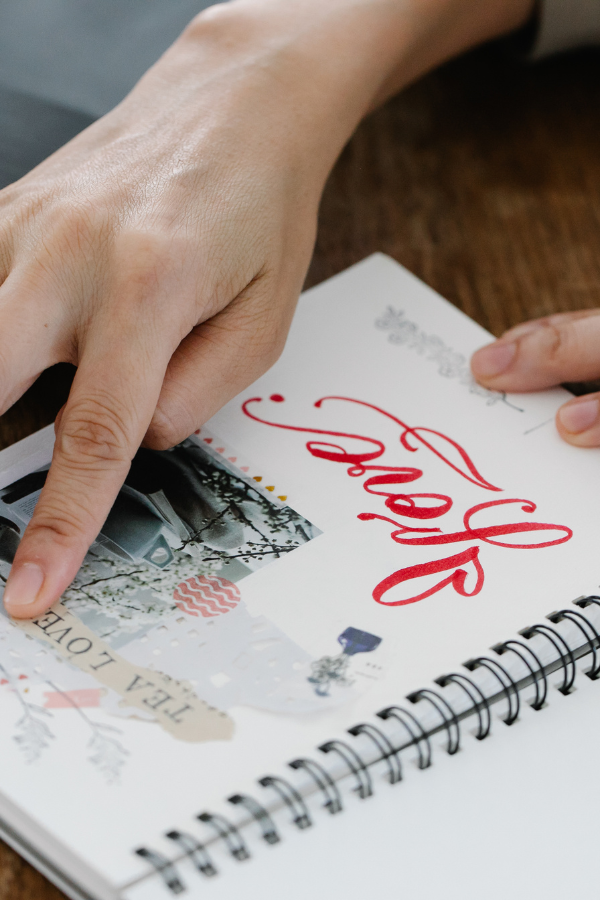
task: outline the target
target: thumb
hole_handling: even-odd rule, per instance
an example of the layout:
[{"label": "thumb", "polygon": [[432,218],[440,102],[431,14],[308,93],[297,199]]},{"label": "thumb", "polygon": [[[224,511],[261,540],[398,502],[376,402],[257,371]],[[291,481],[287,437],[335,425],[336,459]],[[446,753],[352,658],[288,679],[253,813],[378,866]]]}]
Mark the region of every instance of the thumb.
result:
[{"label": "thumb", "polygon": [[483,385],[494,390],[520,392],[540,390],[566,382],[587,381],[600,376],[600,309],[555,315],[525,323],[508,331],[497,341],[477,351],[472,358],[471,366],[474,377]]},{"label": "thumb", "polygon": [[[600,310],[596,309],[556,315],[522,324],[508,331],[497,341],[477,351],[470,362],[475,379],[485,386],[500,391],[533,391],[555,386],[563,382],[588,381],[600,377]],[[557,415],[557,428],[562,437],[571,444],[583,447],[600,447],[600,392],[575,398],[562,406]]]}]

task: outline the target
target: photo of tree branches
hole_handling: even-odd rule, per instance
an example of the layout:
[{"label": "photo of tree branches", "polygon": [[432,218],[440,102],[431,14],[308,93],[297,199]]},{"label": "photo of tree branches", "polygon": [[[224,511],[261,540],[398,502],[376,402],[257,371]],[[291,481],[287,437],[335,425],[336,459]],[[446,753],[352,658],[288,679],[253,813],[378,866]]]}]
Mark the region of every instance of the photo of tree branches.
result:
[{"label": "photo of tree branches", "polygon": [[[174,592],[178,585],[195,576],[220,576],[234,583],[259,568],[281,558],[319,534],[319,530],[291,508],[270,496],[250,477],[192,437],[168,451],[138,450],[126,481],[102,529],[63,601],[99,633],[117,646],[154,625],[175,610]],[[30,518],[46,478],[47,466],[0,491],[0,574],[6,576],[22,531]]]}]

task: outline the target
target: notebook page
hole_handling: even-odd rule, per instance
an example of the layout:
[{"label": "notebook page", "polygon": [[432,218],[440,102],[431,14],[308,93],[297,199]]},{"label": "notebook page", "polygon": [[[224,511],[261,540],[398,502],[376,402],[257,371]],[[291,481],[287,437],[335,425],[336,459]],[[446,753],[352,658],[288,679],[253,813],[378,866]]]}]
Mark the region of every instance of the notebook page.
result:
[{"label": "notebook page", "polygon": [[[507,397],[480,390],[469,380],[467,359],[490,336],[392,261],[377,255],[303,296],[283,356],[274,367],[168,458],[145,460],[62,607],[19,634],[5,619],[0,632],[2,751],[6,760],[0,790],[115,884],[128,884],[150,870],[132,851],[141,844],[169,849],[159,836],[176,824],[194,829],[193,813],[216,808],[235,790],[256,791],[254,780],[408,692],[597,584],[597,531],[591,502],[600,482],[599,453],[567,447],[555,434],[551,419],[566,395],[562,391]],[[37,442],[31,480],[22,483],[23,471],[0,482],[0,515],[23,527],[41,487],[53,440],[47,432],[45,464]],[[14,540],[11,524],[5,526],[4,543]],[[139,521],[132,534],[122,524]]]},{"label": "notebook page", "polygon": [[[425,900],[442,896],[451,900],[506,900],[561,900],[565,897],[595,896],[597,879],[596,812],[600,797],[600,783],[596,774],[596,757],[600,739],[599,685],[582,678],[579,689],[567,698],[552,690],[547,707],[537,713],[526,708],[520,720],[509,729],[496,719],[491,736],[480,744],[466,733],[461,751],[454,757],[438,751],[432,767],[424,771],[406,765],[403,781],[391,787],[384,779],[384,769],[375,777],[374,796],[364,801],[344,793],[344,811],[335,817],[314,812],[318,804],[310,804],[316,825],[305,831],[285,827],[283,816],[276,821],[283,834],[282,842],[271,848],[257,839],[252,843],[253,858],[246,863],[220,858],[221,875],[210,879],[202,876],[187,863],[176,866],[187,891],[182,897],[216,900],[260,896],[302,900],[307,897],[343,896],[349,900],[377,897],[386,900],[402,896]],[[124,900],[164,900],[168,895],[160,879],[156,878],[125,891]]]}]

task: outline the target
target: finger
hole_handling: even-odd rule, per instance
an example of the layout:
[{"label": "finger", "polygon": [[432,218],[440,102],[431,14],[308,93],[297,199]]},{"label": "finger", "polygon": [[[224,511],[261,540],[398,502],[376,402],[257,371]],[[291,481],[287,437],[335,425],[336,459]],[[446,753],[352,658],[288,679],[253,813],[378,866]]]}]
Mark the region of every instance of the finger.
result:
[{"label": "finger", "polygon": [[556,422],[559,433],[568,442],[576,446],[585,447],[600,447],[600,393],[594,393],[575,398],[562,406],[557,413]]},{"label": "finger", "polygon": [[151,337],[159,331],[121,329],[116,321],[91,334],[58,427],[51,469],[31,521],[19,546],[6,587],[4,602],[11,616],[27,618],[40,614],[57,599],[73,579],[90,545],[100,530],[128,471],[131,460],[146,430],[157,402],[171,349]]},{"label": "finger", "polygon": [[[13,263],[15,244],[15,224],[12,216],[8,215],[3,217],[0,223],[0,285],[7,279],[12,267]],[[9,187],[0,190],[0,216],[2,216],[4,209],[10,205],[13,193]]]},{"label": "finger", "polygon": [[275,307],[272,291],[264,290],[250,297],[245,292],[220,313],[194,329],[179,346],[169,364],[156,410],[144,441],[144,445],[157,449],[166,449],[186,438],[218,411],[221,407],[262,374],[274,363],[282,351],[294,311],[297,295],[293,290],[289,290],[287,302],[282,302],[280,293]]},{"label": "finger", "polygon": [[536,391],[568,381],[586,381],[600,376],[600,310],[590,310],[556,315],[526,323],[508,331],[497,341],[477,351],[472,357],[471,366],[475,378],[486,387],[503,391]]},{"label": "finger", "polygon": [[62,419],[64,411],[65,411],[66,404],[65,404],[59,409],[54,422],[54,426],[55,438],[58,433]]}]

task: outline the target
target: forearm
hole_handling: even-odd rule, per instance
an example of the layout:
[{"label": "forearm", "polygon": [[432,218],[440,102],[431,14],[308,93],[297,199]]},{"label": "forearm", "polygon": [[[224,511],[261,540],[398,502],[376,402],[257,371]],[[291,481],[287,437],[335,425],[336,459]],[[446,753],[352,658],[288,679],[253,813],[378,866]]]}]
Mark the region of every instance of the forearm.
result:
[{"label": "forearm", "polygon": [[[202,83],[207,69],[219,77],[226,68],[237,85],[240,75],[247,77],[249,98],[262,78],[272,94],[274,108],[283,99],[294,113],[294,126],[288,130],[296,136],[298,124],[319,135],[318,155],[327,170],[363,115],[427,71],[467,49],[492,38],[507,34],[525,24],[532,14],[536,0],[324,0],[236,0],[209,9],[197,17],[161,63],[162,70],[170,58],[176,72],[185,60],[185,82],[192,83],[195,68]],[[282,119],[278,140],[285,140],[286,122]],[[268,112],[258,106],[255,111],[257,118]]]},{"label": "forearm", "polygon": [[380,92],[374,97],[373,107],[401,90],[408,84],[427,72],[465,51],[487,41],[507,35],[525,25],[533,16],[537,0],[407,0],[403,5],[405,12],[405,21],[399,25],[398,36],[404,34],[404,42],[398,45],[397,61],[389,75],[382,84]]}]

